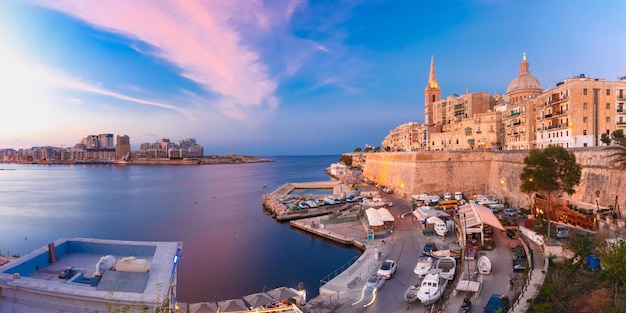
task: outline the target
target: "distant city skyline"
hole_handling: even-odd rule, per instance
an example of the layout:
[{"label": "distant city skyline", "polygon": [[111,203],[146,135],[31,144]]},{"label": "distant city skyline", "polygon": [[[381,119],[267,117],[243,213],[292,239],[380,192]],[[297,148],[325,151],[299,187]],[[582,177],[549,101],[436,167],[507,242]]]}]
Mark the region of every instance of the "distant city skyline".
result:
[{"label": "distant city skyline", "polygon": [[593,3],[585,1],[506,1],[488,0],[427,3],[405,0],[375,1],[197,1],[114,1],[98,2],[0,1],[0,68],[0,102],[0,149],[71,145],[84,134],[107,132],[128,135],[133,145],[165,138],[196,138],[207,154],[287,155],[338,154],[367,146],[378,147],[389,131],[406,122],[424,122],[424,88],[427,83],[431,56],[435,57],[442,96],[472,92],[503,93],[518,71],[519,61],[526,52],[532,71],[546,90],[568,77],[582,73],[612,81],[626,74],[626,42],[621,39],[624,2],[615,0]]}]

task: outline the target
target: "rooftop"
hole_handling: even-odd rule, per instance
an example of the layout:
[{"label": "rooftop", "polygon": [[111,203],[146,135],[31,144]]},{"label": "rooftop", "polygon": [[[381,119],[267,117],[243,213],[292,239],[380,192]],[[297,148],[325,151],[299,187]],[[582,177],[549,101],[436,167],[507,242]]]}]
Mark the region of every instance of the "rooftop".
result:
[{"label": "rooftop", "polygon": [[[74,238],[72,239],[60,239],[49,245],[36,250],[12,262],[0,266],[0,286],[18,287],[24,289],[37,290],[43,293],[52,293],[64,297],[81,297],[116,300],[126,302],[158,302],[169,298],[168,291],[174,276],[182,244],[177,242],[142,242]],[[104,271],[101,278],[94,277],[99,260],[108,254],[118,259],[133,257],[145,266],[137,270],[114,271],[110,270]]]}]

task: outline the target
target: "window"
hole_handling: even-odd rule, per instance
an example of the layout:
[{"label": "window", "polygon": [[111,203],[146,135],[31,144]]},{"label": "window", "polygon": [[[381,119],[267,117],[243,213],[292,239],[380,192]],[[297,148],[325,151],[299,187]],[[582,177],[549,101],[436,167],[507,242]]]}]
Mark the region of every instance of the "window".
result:
[{"label": "window", "polygon": [[583,90],[583,95],[587,95],[587,90],[585,87]]},{"label": "window", "polygon": [[610,117],[606,117],[606,122],[609,123],[610,121]]},{"label": "window", "polygon": [[606,95],[609,96],[610,96],[610,89],[606,89]]},{"label": "window", "polygon": [[583,104],[583,109],[587,109],[587,104],[585,101]]},{"label": "window", "polygon": [[587,117],[583,117],[583,122],[587,122]]},{"label": "window", "polygon": [[587,131],[585,130],[583,130],[583,135],[587,135]]},{"label": "window", "polygon": [[609,110],[610,110],[610,103],[606,103],[606,109]]}]

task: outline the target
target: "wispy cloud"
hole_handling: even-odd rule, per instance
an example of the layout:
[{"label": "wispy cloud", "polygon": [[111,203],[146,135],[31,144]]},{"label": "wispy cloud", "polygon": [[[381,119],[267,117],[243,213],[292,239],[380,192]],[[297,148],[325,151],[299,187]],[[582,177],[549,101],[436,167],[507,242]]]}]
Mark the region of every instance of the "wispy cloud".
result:
[{"label": "wispy cloud", "polygon": [[[181,69],[181,75],[197,83],[209,93],[218,95],[223,99],[217,100],[223,114],[233,118],[242,119],[247,107],[262,107],[270,109],[275,107],[278,101],[274,94],[278,83],[270,74],[267,65],[263,62],[259,53],[245,43],[246,39],[240,26],[255,27],[266,30],[276,27],[276,23],[285,23],[301,1],[293,1],[276,11],[263,5],[262,1],[151,1],[146,0],[132,1],[113,0],[84,2],[68,1],[43,1],[39,4],[78,18],[99,28],[119,33],[125,36],[138,39],[155,47],[153,53]],[[170,108],[162,104],[125,96],[93,88],[91,91],[126,100]],[[276,15],[283,15],[279,22],[275,19]]]}]

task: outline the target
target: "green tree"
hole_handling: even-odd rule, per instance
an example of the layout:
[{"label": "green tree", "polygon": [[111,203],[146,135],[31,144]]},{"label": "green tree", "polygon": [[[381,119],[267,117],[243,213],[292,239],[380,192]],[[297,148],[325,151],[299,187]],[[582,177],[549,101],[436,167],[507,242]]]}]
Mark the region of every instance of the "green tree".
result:
[{"label": "green tree", "polygon": [[391,147],[390,146],[386,146],[384,149],[385,152],[390,152],[391,151]]},{"label": "green tree", "polygon": [[362,151],[363,150],[359,147],[358,147],[354,149],[354,152],[358,152],[357,153]]},{"label": "green tree", "polygon": [[626,141],[626,137],[623,130],[621,129],[619,129],[612,132],[611,137],[615,142],[622,142]]},{"label": "green tree", "polygon": [[603,270],[608,272],[614,278],[615,296],[616,298],[618,294],[620,285],[622,286],[626,285],[626,241],[622,240],[603,240],[598,243],[597,250],[600,257],[601,266]]},{"label": "green tree", "polygon": [[348,166],[352,166],[353,162],[353,160],[352,156],[344,154],[340,157],[339,161],[343,163],[344,165]]},{"label": "green tree", "polygon": [[614,145],[604,148],[612,151],[613,152],[609,155],[612,159],[610,162],[618,167],[622,170],[626,170],[626,140],[622,140],[620,141],[618,140]]},{"label": "green tree", "polygon": [[373,148],[371,146],[367,146],[363,151],[367,153],[372,151]]},{"label": "green tree", "polygon": [[532,150],[524,160],[525,165],[520,176],[521,183],[520,190],[525,193],[534,192],[545,194],[548,196],[548,212],[546,212],[548,220],[548,229],[547,233],[549,241],[550,235],[550,218],[552,206],[552,197],[564,192],[571,195],[575,192],[574,187],[580,183],[581,167],[576,161],[575,155],[562,147],[558,146],[551,146],[543,150]]},{"label": "green tree", "polygon": [[600,141],[608,146],[610,146],[610,145],[612,141],[611,137],[608,134],[604,133],[601,136]]},{"label": "green tree", "polygon": [[380,152],[381,149],[380,146],[377,146],[374,148],[374,152]]}]

